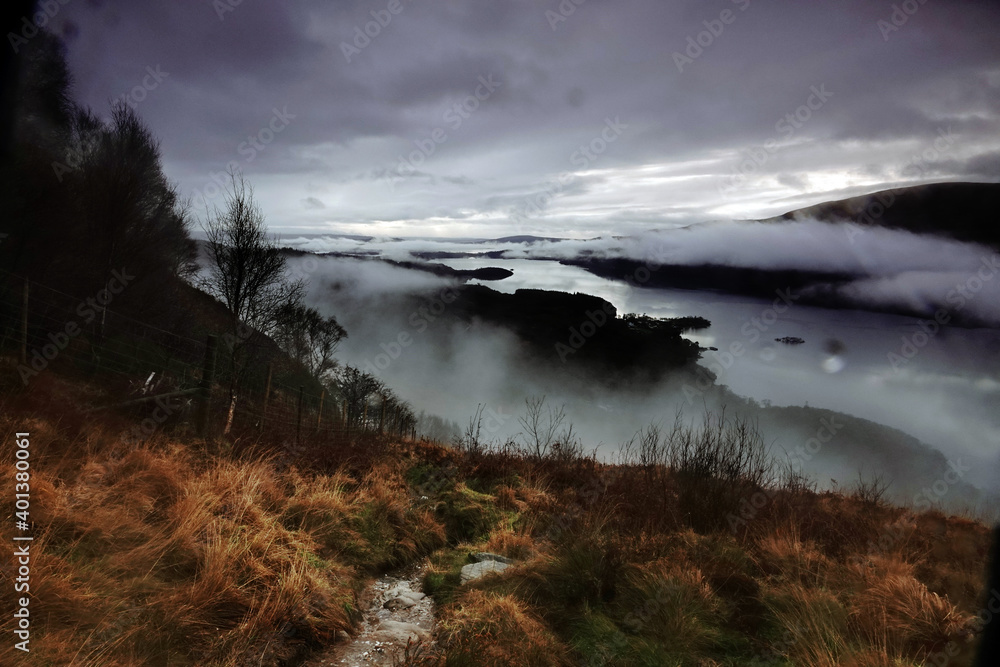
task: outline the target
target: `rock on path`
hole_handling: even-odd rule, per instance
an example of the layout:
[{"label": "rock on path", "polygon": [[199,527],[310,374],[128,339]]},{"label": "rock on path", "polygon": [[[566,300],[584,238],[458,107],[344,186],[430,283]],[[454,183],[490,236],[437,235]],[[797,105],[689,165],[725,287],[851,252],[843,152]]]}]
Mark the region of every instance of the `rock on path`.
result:
[{"label": "rock on path", "polygon": [[380,577],[363,593],[361,601],[363,620],[360,630],[355,637],[342,637],[337,644],[304,663],[304,667],[334,666],[339,667],[358,667],[372,665],[392,665],[394,655],[402,656],[408,641],[422,640],[427,649],[433,648],[433,635],[435,627],[434,605],[432,599],[420,591],[420,582],[424,570],[424,566],[416,566],[404,571]]},{"label": "rock on path", "polygon": [[471,564],[463,566],[461,570],[461,583],[464,584],[482,577],[490,573],[500,573],[515,562],[511,559],[500,555],[487,552],[477,552],[470,555]]}]

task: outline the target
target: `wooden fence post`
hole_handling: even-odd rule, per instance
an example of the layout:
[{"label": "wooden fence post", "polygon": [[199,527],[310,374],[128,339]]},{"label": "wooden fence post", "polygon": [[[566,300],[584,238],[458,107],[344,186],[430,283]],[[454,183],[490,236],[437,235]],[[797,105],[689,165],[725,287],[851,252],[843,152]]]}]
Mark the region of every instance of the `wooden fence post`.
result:
[{"label": "wooden fence post", "polygon": [[273,368],[273,363],[269,363],[267,376],[265,393],[261,415],[260,424],[260,432],[264,430],[271,388]]},{"label": "wooden fence post", "polygon": [[325,389],[323,389],[320,396],[317,417],[316,431],[319,432],[321,428],[321,424],[323,407],[325,396]]},{"label": "wooden fence post", "polygon": [[212,388],[215,376],[215,371],[217,336],[209,335],[207,339],[205,356],[200,386],[201,390],[201,402],[198,429],[200,437],[208,437],[210,420]]},{"label": "wooden fence post", "polygon": [[378,431],[379,435],[383,434],[386,414],[386,395],[381,395],[382,401],[380,412]]},{"label": "wooden fence post", "polygon": [[296,435],[296,445],[301,445],[301,422],[302,418],[303,396],[304,386],[300,384],[298,398],[297,420]]},{"label": "wooden fence post", "polygon": [[28,323],[29,289],[29,280],[25,277],[23,288],[23,302],[22,311],[21,334],[21,364],[27,364]]}]

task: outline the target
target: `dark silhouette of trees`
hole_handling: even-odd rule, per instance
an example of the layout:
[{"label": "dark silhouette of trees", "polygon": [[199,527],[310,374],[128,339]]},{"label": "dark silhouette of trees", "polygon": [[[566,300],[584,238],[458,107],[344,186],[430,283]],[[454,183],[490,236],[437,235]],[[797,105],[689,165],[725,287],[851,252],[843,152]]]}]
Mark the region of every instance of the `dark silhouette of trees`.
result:
[{"label": "dark silhouette of trees", "polygon": [[285,259],[273,238],[268,235],[263,213],[253,197],[253,190],[240,173],[231,172],[231,191],[227,192],[224,210],[215,206],[204,225],[207,241],[209,274],[202,282],[203,288],[224,303],[231,313],[233,334],[247,327],[264,334],[272,334],[278,323],[277,314],[282,308],[297,305],[302,296],[304,281],[287,279]]},{"label": "dark silhouette of trees", "polygon": [[285,353],[300,363],[315,377],[321,381],[330,380],[337,365],[334,354],[341,340],[347,337],[347,332],[333,316],[325,318],[316,310],[299,304],[287,304],[276,310],[276,325],[273,337]]},{"label": "dark silhouette of trees", "polygon": [[341,399],[344,411],[345,424],[349,430],[401,436],[411,434],[417,423],[417,417],[408,403],[402,400],[378,378],[353,366],[347,365],[338,369],[331,384]]},{"label": "dark silhouette of trees", "polygon": [[338,370],[334,383],[343,405],[346,426],[351,430],[366,430],[369,418],[369,411],[373,402],[373,398],[385,391],[385,385],[376,377],[350,365],[347,365]]},{"label": "dark silhouette of trees", "polygon": [[258,337],[274,335],[279,323],[279,312],[297,306],[304,291],[304,281],[287,278],[285,258],[272,237],[268,235],[263,213],[253,197],[253,190],[240,173],[230,172],[230,191],[226,192],[225,208],[214,207],[204,225],[206,235],[209,272],[201,281],[202,288],[227,306],[230,316],[229,330],[226,340],[230,353],[231,373],[229,396],[230,406],[225,431],[229,433],[237,400],[237,388]]},{"label": "dark silhouette of trees", "polygon": [[8,235],[0,245],[0,259],[6,270],[35,277],[45,275],[52,261],[49,256],[61,247],[59,234],[67,228],[72,212],[72,200],[56,188],[59,184],[50,165],[54,161],[64,159],[75,107],[69,99],[71,81],[62,43],[48,32],[42,32],[19,49],[14,65],[13,89],[5,92],[11,97],[12,143],[0,175],[0,188],[5,214],[0,221],[0,231]]},{"label": "dark silhouette of trees", "polygon": [[18,76],[14,110],[15,144],[0,174],[0,200],[6,209],[1,231],[9,235],[0,246],[0,259],[6,269],[82,297],[104,288],[114,270],[135,276],[113,306],[117,310],[157,312],[175,279],[191,274],[196,248],[189,235],[189,213],[162,171],[159,143],[132,108],[123,102],[114,104],[106,121],[89,110],[79,108],[70,100],[71,80],[61,41],[43,30],[18,49]]},{"label": "dark silhouette of trees", "polygon": [[69,175],[68,181],[79,209],[76,222],[70,232],[77,248],[87,248],[99,286],[113,270],[127,269],[138,277],[126,294],[137,310],[146,305],[158,308],[162,291],[164,280],[172,276],[186,277],[193,274],[196,248],[188,233],[190,222],[186,206],[181,203],[176,190],[166,179],[161,168],[159,143],[137,115],[126,103],[119,101],[112,106],[110,121],[103,122],[88,111],[79,111],[74,120],[70,155],[78,165]]}]

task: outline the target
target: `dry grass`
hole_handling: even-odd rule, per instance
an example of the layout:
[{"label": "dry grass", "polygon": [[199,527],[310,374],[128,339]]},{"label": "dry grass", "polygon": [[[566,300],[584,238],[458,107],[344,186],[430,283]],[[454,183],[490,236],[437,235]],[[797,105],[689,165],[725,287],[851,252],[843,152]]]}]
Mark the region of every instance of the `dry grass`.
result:
[{"label": "dry grass", "polygon": [[[777,489],[762,512],[739,531],[671,527],[647,528],[656,522],[634,516],[643,509],[634,505],[645,470],[620,468],[596,498],[586,480],[568,485],[540,475],[531,485],[498,485],[493,492],[497,505],[521,517],[519,531],[501,527],[460,547],[465,551],[488,549],[522,559],[503,575],[457,589],[457,571],[465,558],[438,559],[438,596],[447,614],[461,612],[470,624],[487,593],[517,603],[519,610],[540,621],[584,665],[781,665],[881,667],[915,667],[946,655],[951,666],[969,665],[974,647],[971,618],[979,608],[990,531],[980,523],[935,512],[916,513],[839,494],[817,494],[807,489]],[[446,664],[467,664],[467,645],[446,651]]]},{"label": "dry grass", "polygon": [[711,647],[719,638],[718,621],[726,617],[725,604],[709,584],[702,572],[695,564],[672,558],[664,558],[645,565],[632,568],[626,575],[626,587],[618,604],[628,611],[624,618],[625,627],[636,634],[653,638],[678,653],[697,654]]},{"label": "dry grass", "polygon": [[[386,462],[358,481],[343,473],[323,475],[278,469],[270,460],[236,461],[206,456],[196,443],[185,445],[160,439],[140,445],[123,443],[115,434],[98,430],[85,440],[69,440],[56,424],[37,420],[16,425],[32,432],[32,518],[35,522],[31,578],[33,630],[30,655],[15,651],[9,641],[0,648],[0,664],[58,665],[214,665],[279,664],[329,642],[336,631],[350,629],[357,620],[354,601],[367,572],[389,564],[406,562],[444,543],[443,528],[428,510],[413,507],[400,466]],[[13,461],[4,461],[0,486],[13,489]],[[14,425],[6,418],[1,429],[9,441]],[[7,571],[14,566],[7,549],[0,560]],[[12,637],[12,619],[5,617],[0,627]]]},{"label": "dry grass", "polygon": [[447,666],[452,667],[520,667],[528,665],[540,667],[559,667],[570,664],[568,651],[542,621],[527,609],[525,604],[511,595],[500,595],[473,589],[457,603],[448,607],[440,620],[442,629],[441,640],[447,650]]},{"label": "dry grass", "polygon": [[962,639],[971,620],[970,616],[960,613],[949,600],[929,591],[926,586],[911,575],[901,573],[888,576],[873,582],[854,597],[852,607],[852,623],[862,635],[871,641],[881,640],[886,648],[896,653],[918,655],[922,653],[929,654],[943,649],[949,641]]},{"label": "dry grass", "polygon": [[[764,489],[760,475],[739,488],[768,493],[766,503],[734,531],[725,518],[738,500],[700,507],[695,521],[692,479],[681,479],[658,464],[609,466],[584,458],[538,459],[507,449],[466,454],[429,443],[388,444],[337,469],[300,459],[299,467],[279,465],[269,458],[239,459],[207,454],[205,443],[161,437],[139,444],[120,438],[121,424],[0,418],[0,431],[8,441],[13,430],[32,432],[32,516],[36,539],[32,547],[32,652],[28,657],[0,644],[0,664],[55,665],[289,665],[357,622],[356,597],[368,575],[434,554],[424,584],[440,603],[442,655],[411,656],[407,665],[770,665],[915,667],[951,650],[950,666],[969,665],[990,535],[982,523],[933,511],[917,513],[860,498],[790,486]],[[519,562],[504,574],[460,587],[457,574],[471,551],[499,552]],[[0,471],[0,488],[14,488],[8,449]],[[0,565],[12,572],[10,551],[0,552]],[[3,618],[0,629],[11,637],[12,619]],[[755,471],[765,470],[759,458],[749,458]],[[659,487],[643,485],[653,474]]]}]

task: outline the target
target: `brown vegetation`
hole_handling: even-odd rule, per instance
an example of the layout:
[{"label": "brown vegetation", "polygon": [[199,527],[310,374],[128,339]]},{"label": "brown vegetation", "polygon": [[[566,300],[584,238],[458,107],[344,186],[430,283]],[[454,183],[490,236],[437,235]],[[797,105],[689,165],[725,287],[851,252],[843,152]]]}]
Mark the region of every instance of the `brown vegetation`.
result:
[{"label": "brown vegetation", "polygon": [[[685,494],[711,483],[662,462],[609,465],[581,456],[530,456],[512,445],[469,452],[426,442],[313,443],[289,459],[276,436],[233,456],[211,443],[161,435],[137,443],[110,414],[101,422],[55,417],[38,397],[43,390],[70,404],[83,388],[56,383],[35,386],[32,406],[7,401],[0,424],[5,441],[24,429],[32,433],[32,651],[29,656],[0,645],[0,663],[37,665],[291,665],[357,623],[357,595],[371,574],[429,557],[424,587],[440,603],[439,654],[417,650],[400,662],[415,665],[918,665],[946,656],[949,665],[970,664],[990,533],[982,523],[933,511],[920,513],[842,494],[819,493],[757,475],[742,479],[741,493],[763,492],[768,502],[741,521],[732,521],[740,499],[703,505],[695,516]],[[505,573],[459,587],[458,572],[475,550],[489,550],[517,560]],[[752,437],[733,439],[759,470]],[[666,449],[679,456],[716,451],[704,441],[698,448]],[[4,460],[2,487],[13,488],[11,460]],[[0,559],[8,573],[14,564],[7,552]],[[1,624],[10,637],[12,618]]]}]

